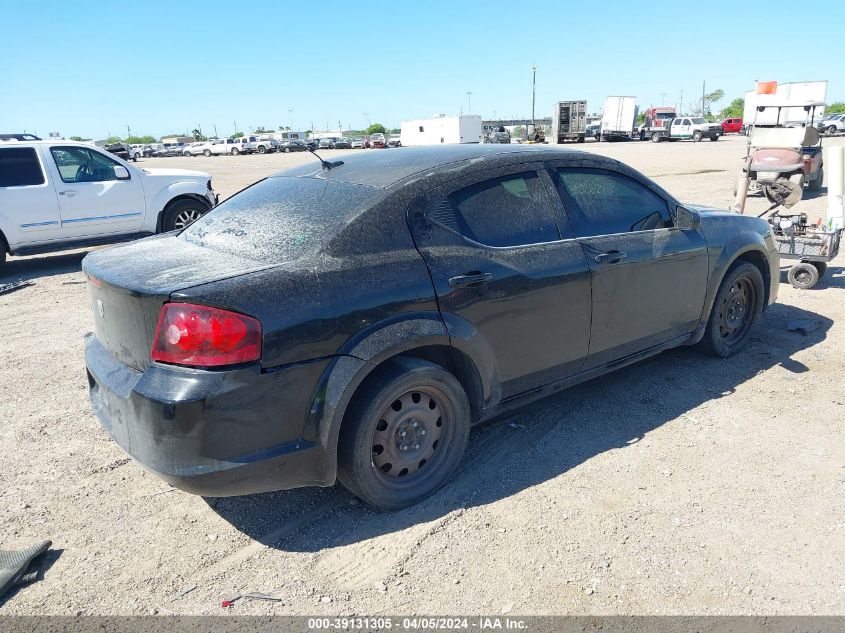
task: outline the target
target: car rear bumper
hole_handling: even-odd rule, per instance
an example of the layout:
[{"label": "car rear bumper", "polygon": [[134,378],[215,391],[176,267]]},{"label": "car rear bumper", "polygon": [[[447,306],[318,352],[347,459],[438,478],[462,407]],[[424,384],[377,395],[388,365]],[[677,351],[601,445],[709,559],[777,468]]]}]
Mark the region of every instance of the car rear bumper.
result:
[{"label": "car rear bumper", "polygon": [[278,372],[263,372],[256,366],[224,371],[200,371],[153,364],[141,373],[115,359],[92,333],[85,340],[85,356],[92,407],[102,426],[123,449],[146,468],[174,486],[191,493],[209,496],[232,496],[311,485],[332,485],[325,478],[325,453],[321,444],[304,438],[304,425],[309,412],[313,390],[327,362],[303,364]]}]

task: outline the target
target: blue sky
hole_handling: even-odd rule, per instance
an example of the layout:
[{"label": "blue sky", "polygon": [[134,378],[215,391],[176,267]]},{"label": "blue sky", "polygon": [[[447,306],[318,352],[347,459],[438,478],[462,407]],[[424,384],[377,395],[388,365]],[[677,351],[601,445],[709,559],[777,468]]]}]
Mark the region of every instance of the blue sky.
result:
[{"label": "blue sky", "polygon": [[[701,97],[702,81],[727,93],[724,105],[753,87],[755,79],[781,82],[829,79],[828,101],[845,100],[845,71],[841,44],[845,16],[840,2],[708,2],[704,8],[667,8],[663,3],[603,2],[409,2],[275,2],[187,1],[61,2],[0,0],[0,14],[5,25],[0,43],[0,131],[29,131],[99,138],[127,133],[158,135],[201,127],[205,133],[231,134],[236,121],[240,130],[293,124],[295,129],[366,126],[367,119],[395,127],[401,120],[469,110],[467,91],[471,91],[471,112],[486,116],[531,116],[531,64],[537,64],[536,116],[549,116],[554,100],[587,98],[589,111],[599,110],[606,95],[635,95],[641,108],[661,102],[663,92],[669,104]],[[763,45],[755,33],[770,30],[784,39]]]}]

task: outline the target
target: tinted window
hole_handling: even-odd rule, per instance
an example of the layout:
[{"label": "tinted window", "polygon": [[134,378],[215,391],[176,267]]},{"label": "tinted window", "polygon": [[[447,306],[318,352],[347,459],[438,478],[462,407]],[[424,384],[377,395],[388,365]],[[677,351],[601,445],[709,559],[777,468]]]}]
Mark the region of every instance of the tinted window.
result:
[{"label": "tinted window", "polygon": [[280,263],[296,259],[306,254],[314,254],[356,216],[362,210],[367,208],[371,199],[378,195],[379,190],[371,187],[310,178],[272,177],[260,182],[227,200],[189,226],[180,236],[189,242],[242,257],[270,263]]},{"label": "tinted window", "polygon": [[54,147],[50,149],[62,179],[65,183],[86,182],[97,182],[117,180],[114,170],[118,163],[98,152],[86,148],[70,146],[66,147]]},{"label": "tinted window", "polygon": [[38,160],[35,148],[6,148],[0,149],[0,187],[39,185],[45,182],[43,173]]},{"label": "tinted window", "polygon": [[465,236],[479,243],[496,247],[516,246],[554,241],[560,239],[540,179],[534,171],[484,181],[451,194],[449,198],[455,212],[458,229]]},{"label": "tinted window", "polygon": [[560,189],[573,230],[577,237],[583,237],[664,228],[673,226],[664,200],[634,180],[618,174],[595,170],[572,170],[559,170],[557,175]]}]

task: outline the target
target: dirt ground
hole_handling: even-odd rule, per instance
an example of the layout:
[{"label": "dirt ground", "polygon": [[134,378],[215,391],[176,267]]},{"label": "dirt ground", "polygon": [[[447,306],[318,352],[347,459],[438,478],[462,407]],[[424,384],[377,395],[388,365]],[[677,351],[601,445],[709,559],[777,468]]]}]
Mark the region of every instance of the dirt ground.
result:
[{"label": "dirt ground", "polygon": [[[34,285],[0,298],[4,345],[0,349],[0,549],[13,549],[48,537],[54,541],[44,580],[0,598],[1,614],[478,614],[845,614],[845,388],[845,276],[842,256],[815,289],[799,291],[782,282],[778,305],[767,311],[750,347],[735,359],[715,360],[685,347],[585,384],[473,431],[459,477],[432,498],[407,512],[382,513],[359,503],[342,488],[304,489],[238,498],[201,498],[172,489],[136,464],[101,430],[88,404],[81,340],[93,324],[80,264],[85,250],[9,260],[1,280],[30,279]],[[682,200],[728,206],[744,150],[744,138],[730,136],[717,142],[587,144],[578,148],[620,158],[651,177]],[[309,154],[151,159],[138,165],[187,167],[209,171],[223,197],[280,168],[314,160]],[[799,204],[813,219],[824,214],[823,194]],[[220,601],[252,592],[272,594],[278,601],[241,598],[225,611]],[[786,330],[791,319],[809,320],[815,329],[805,335]],[[750,210],[766,208],[760,197],[750,199]]]}]

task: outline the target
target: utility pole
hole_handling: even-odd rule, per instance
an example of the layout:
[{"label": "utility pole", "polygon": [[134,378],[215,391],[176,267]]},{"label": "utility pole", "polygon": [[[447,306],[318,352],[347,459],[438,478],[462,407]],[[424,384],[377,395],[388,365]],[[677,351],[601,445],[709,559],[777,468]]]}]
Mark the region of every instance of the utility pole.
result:
[{"label": "utility pole", "polygon": [[236,121],[233,121],[234,131],[233,129],[233,134],[238,132],[237,124]]},{"label": "utility pole", "polygon": [[659,92],[661,93],[657,93],[661,96],[661,105],[664,105],[666,100],[667,93],[665,92]]},{"label": "utility pole", "polygon": [[683,89],[681,89],[680,94],[680,103],[677,115],[683,115]]},{"label": "utility pole", "polygon": [[370,119],[370,113],[368,112],[363,112],[364,116],[367,122],[368,127],[372,125]]},{"label": "utility pole", "polygon": [[216,124],[213,125],[214,129],[214,134],[215,138],[218,138],[217,127],[216,129]]},{"label": "utility pole", "polygon": [[702,91],[702,105],[701,116],[704,117],[705,115],[705,91],[706,81],[703,80]]},{"label": "utility pole", "polygon": [[293,130],[292,119],[292,109],[290,109],[288,110],[289,114],[289,130],[291,131]]},{"label": "utility pole", "polygon": [[536,72],[537,66],[532,64],[532,124],[535,129],[536,134],[535,108],[536,92]]},{"label": "utility pole", "polygon": [[132,136],[130,127],[127,123],[127,138],[131,137]]}]

